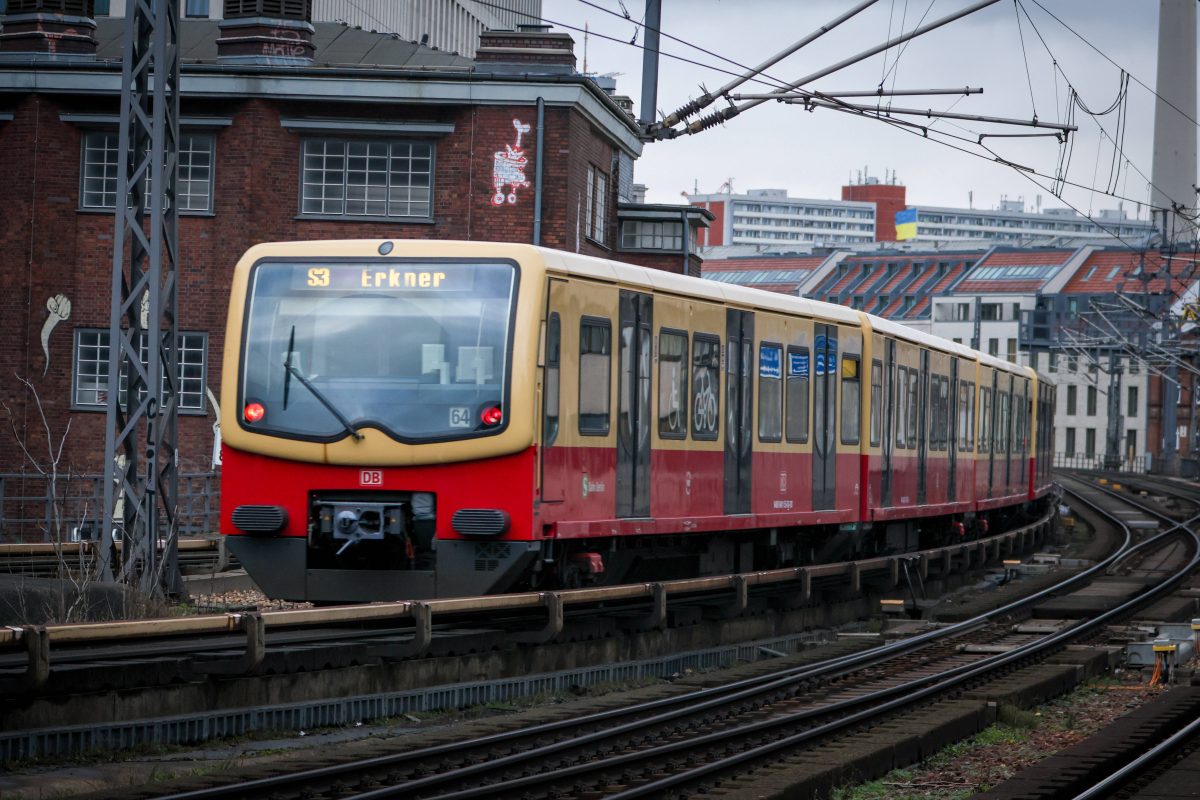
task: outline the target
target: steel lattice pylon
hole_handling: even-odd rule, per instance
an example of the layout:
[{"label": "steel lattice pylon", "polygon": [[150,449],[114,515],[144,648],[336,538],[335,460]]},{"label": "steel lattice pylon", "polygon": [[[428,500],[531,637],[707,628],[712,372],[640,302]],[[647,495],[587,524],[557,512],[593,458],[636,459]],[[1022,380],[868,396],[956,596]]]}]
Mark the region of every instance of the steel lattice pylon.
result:
[{"label": "steel lattice pylon", "polygon": [[[146,592],[180,593],[176,535],[178,359],[177,301],[178,213],[175,199],[179,110],[178,2],[131,0],[127,8],[123,58],[119,143],[118,200],[115,223],[110,322],[105,461],[105,509],[100,562],[103,576],[138,586]],[[119,559],[114,557],[114,533],[124,540]],[[125,377],[124,397],[119,387]]]}]

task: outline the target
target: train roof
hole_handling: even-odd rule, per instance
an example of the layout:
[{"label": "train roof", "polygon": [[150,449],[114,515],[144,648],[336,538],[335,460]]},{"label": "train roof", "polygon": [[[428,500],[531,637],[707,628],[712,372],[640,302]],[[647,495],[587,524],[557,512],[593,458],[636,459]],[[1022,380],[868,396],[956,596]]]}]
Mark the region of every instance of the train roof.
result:
[{"label": "train roof", "polygon": [[720,298],[731,302],[763,309],[802,314],[849,324],[861,324],[864,316],[874,330],[910,342],[978,361],[982,364],[1007,372],[1031,376],[1031,370],[947,339],[918,331],[890,320],[835,304],[747,287],[706,280],[639,266],[545,248],[537,248],[547,266],[570,274],[618,282],[647,284],[656,289],[704,299]]},{"label": "train roof", "polygon": [[849,324],[858,324],[860,319],[855,311],[842,306],[730,284],[707,280],[619,262],[544,248],[537,248],[547,266],[574,275],[612,281],[649,285],[656,289],[682,295],[705,299],[719,298],[733,303],[765,309],[811,315]]},{"label": "train roof", "polygon": [[[875,331],[920,345],[976,360],[982,365],[1048,382],[1046,378],[1033,370],[931,334],[920,332],[896,322],[836,304],[731,284],[722,283],[606,259],[527,244],[480,241],[412,239],[347,239],[335,243],[353,251],[374,254],[385,240],[396,246],[395,255],[408,250],[419,256],[453,257],[464,256],[479,257],[484,250],[488,256],[510,258],[536,253],[546,268],[568,274],[612,282],[648,286],[660,291],[703,299],[717,299],[736,304],[760,309],[799,314],[850,325],[861,325],[865,319]],[[294,241],[265,243],[253,246],[242,258],[257,258],[287,249],[335,242]]]}]

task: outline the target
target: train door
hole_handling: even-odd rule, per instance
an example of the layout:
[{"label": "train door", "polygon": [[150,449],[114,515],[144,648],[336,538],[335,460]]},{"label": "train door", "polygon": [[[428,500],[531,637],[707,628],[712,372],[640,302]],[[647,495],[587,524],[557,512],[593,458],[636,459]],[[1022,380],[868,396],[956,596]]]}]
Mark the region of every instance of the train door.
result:
[{"label": "train door", "polygon": [[928,350],[922,349],[920,359],[920,376],[918,381],[917,442],[917,504],[922,505],[926,503],[927,495],[927,474],[929,418],[928,410],[930,402],[929,397],[929,372],[930,354]]},{"label": "train door", "polygon": [[996,392],[997,389],[999,370],[992,370],[991,385],[988,390],[990,414],[986,418],[986,431],[980,431],[980,437],[987,436],[988,460],[988,471],[987,494],[988,498],[994,496],[996,472],[995,465],[997,437],[995,433],[997,429],[997,419],[999,415],[999,399]]},{"label": "train door", "polygon": [[555,446],[560,434],[562,373],[562,348],[565,312],[569,303],[570,289],[566,281],[551,278],[548,287],[548,302],[545,345],[542,400],[543,408],[542,435],[540,451],[541,461],[542,492],[541,499],[543,503],[562,503],[565,497],[566,475],[563,451]]},{"label": "train door", "polygon": [[895,359],[895,340],[888,338],[885,343],[883,373],[885,383],[882,412],[882,422],[883,426],[882,443],[881,504],[885,508],[892,506],[892,457],[894,445],[893,434],[896,414]]},{"label": "train door", "polygon": [[1009,375],[1007,381],[1008,385],[1004,395],[1003,407],[1004,411],[1003,426],[1001,433],[1004,445],[1003,449],[1005,460],[1004,476],[1005,494],[1011,494],[1012,478],[1012,456],[1014,448],[1013,440],[1014,396],[1013,376]]},{"label": "train door", "polygon": [[816,324],[814,344],[813,446],[812,461],[813,489],[813,510],[834,509],[836,501],[836,440],[837,328],[831,325]]},{"label": "train door", "polygon": [[618,517],[646,517],[650,514],[651,407],[652,296],[629,291],[621,291],[620,296],[619,321],[619,351],[617,446],[617,482],[616,513]]},{"label": "train door", "polygon": [[751,508],[752,404],[754,333],[754,312],[727,309],[726,371],[727,376],[726,395],[726,427],[724,466],[724,509],[726,514],[748,514]]},{"label": "train door", "polygon": [[948,435],[945,444],[948,455],[948,469],[947,498],[948,502],[954,502],[956,498],[956,475],[959,428],[958,410],[959,406],[958,396],[959,388],[959,380],[958,375],[959,363],[957,357],[950,357],[950,384],[949,391],[944,404],[943,412],[946,416],[946,423],[948,427]]}]

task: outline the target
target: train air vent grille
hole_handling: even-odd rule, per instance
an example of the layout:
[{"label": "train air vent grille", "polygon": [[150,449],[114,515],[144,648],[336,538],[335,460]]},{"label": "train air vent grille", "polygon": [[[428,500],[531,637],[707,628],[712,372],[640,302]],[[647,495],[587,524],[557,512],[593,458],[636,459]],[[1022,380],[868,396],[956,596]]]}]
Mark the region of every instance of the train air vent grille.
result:
[{"label": "train air vent grille", "polygon": [[237,507],[233,512],[232,517],[233,525],[243,532],[254,534],[266,534],[279,532],[286,526],[287,514],[284,508],[277,506],[255,505],[244,505]]},{"label": "train air vent grille", "polygon": [[506,512],[493,509],[460,509],[454,512],[451,522],[454,530],[458,533],[465,536],[493,536],[501,534],[508,530],[509,524],[509,517]]},{"label": "train air vent grille", "polygon": [[510,558],[511,554],[511,547],[508,543],[500,542],[491,542],[476,544],[475,551],[474,571],[479,572],[495,572],[499,567],[501,562]]}]

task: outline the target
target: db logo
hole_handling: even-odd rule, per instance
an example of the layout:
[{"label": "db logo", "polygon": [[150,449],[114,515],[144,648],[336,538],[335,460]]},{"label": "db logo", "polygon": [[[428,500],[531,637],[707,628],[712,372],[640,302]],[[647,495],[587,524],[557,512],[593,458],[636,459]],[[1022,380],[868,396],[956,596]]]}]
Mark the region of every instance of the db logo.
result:
[{"label": "db logo", "polygon": [[383,486],[383,470],[362,470],[360,474],[360,484],[363,486]]}]

